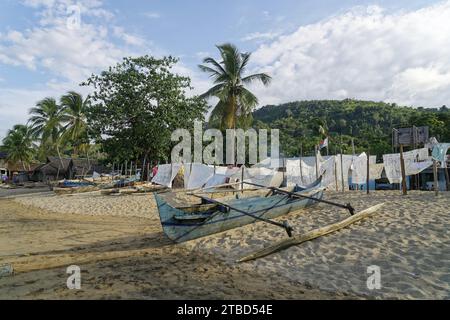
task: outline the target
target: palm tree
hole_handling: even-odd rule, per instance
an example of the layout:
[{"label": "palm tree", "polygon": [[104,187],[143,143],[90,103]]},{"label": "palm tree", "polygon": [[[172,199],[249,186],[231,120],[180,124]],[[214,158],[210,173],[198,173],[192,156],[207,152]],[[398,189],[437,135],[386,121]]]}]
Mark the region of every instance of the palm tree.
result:
[{"label": "palm tree", "polygon": [[31,131],[29,127],[25,125],[15,125],[12,129],[8,131],[7,136],[3,140],[4,147],[7,154],[7,161],[14,162],[20,162],[24,170],[26,170],[26,165],[29,166],[34,156],[35,151],[34,147],[33,138]]},{"label": "palm tree", "polygon": [[77,153],[82,146],[88,144],[88,127],[86,113],[89,106],[89,101],[86,97],[85,101],[81,94],[71,91],[60,98],[62,110],[62,120],[65,124],[63,130],[62,139],[73,143],[75,147],[75,153]]},{"label": "palm tree", "polygon": [[212,111],[209,123],[220,122],[222,129],[235,128],[239,122],[251,119],[251,113],[258,103],[257,97],[244,86],[256,81],[261,81],[264,85],[268,85],[271,81],[271,77],[264,73],[259,73],[246,76],[243,75],[251,56],[251,53],[240,53],[234,45],[228,43],[218,46],[222,60],[219,62],[209,56],[203,60],[203,64],[198,67],[203,71],[209,73],[215,85],[200,97],[204,98],[217,97],[219,101]]},{"label": "palm tree", "polygon": [[45,98],[37,103],[35,107],[30,109],[31,116],[29,120],[31,127],[31,132],[35,138],[40,138],[40,146],[43,152],[46,148],[55,150],[55,149],[61,161],[60,148],[61,141],[60,137],[63,127],[62,108],[56,102],[55,98]]}]

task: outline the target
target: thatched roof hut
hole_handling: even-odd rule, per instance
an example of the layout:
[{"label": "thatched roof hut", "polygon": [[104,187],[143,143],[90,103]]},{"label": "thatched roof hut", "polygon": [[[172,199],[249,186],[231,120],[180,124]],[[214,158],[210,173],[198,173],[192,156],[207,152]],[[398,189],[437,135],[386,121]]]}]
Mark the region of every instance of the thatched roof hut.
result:
[{"label": "thatched roof hut", "polygon": [[35,169],[35,173],[39,175],[40,179],[45,180],[52,180],[65,178],[69,180],[72,176],[73,172],[72,167],[73,169],[73,163],[71,158],[47,157],[47,163],[40,166]]}]

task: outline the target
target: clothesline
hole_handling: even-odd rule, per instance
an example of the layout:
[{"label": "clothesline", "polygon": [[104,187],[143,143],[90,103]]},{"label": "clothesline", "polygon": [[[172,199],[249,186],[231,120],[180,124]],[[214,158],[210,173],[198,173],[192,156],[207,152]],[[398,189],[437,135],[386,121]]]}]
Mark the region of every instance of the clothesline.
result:
[{"label": "clothesline", "polygon": [[[283,175],[287,185],[308,185],[315,181],[318,177],[322,175],[322,185],[332,190],[348,188],[350,183],[360,185],[367,183],[367,154],[363,152],[358,155],[340,155],[322,156],[319,151],[316,156],[279,159],[268,158],[251,167],[235,167],[215,166],[197,163],[187,164],[167,164],[158,166],[158,173],[153,177],[152,182],[170,187],[176,175],[182,170],[184,178],[184,188],[191,189],[220,185],[228,182],[245,181],[277,187],[283,183]],[[430,157],[428,147],[409,151],[403,153],[406,176],[415,175],[430,167],[433,163],[432,159],[445,162],[445,155],[450,146],[450,144],[441,144],[433,149],[432,157]],[[390,183],[401,183],[402,179],[400,157],[400,153],[383,155],[383,162],[378,164],[376,156],[369,156],[369,180],[381,179],[383,171]],[[279,171],[280,166],[285,168],[285,174]]]}]

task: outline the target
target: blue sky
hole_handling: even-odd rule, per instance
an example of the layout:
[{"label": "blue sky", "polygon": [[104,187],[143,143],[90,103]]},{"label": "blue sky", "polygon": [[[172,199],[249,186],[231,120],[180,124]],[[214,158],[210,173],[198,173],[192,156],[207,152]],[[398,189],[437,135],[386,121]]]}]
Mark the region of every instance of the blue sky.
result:
[{"label": "blue sky", "polygon": [[[233,42],[243,51],[254,51],[250,71],[268,71],[276,81],[267,89],[254,87],[262,104],[286,102],[300,99],[355,98],[391,101],[403,104],[431,107],[449,103],[450,73],[449,53],[448,26],[450,19],[450,5],[448,1],[401,0],[393,1],[342,1],[335,0],[313,1],[284,0],[276,1],[247,0],[218,1],[196,0],[185,1],[53,0],[1,0],[0,5],[0,139],[14,123],[26,121],[28,109],[38,100],[48,95],[58,96],[70,89],[79,89],[76,85],[92,72],[97,72],[118,61],[124,55],[154,54],[158,56],[170,54],[181,58],[177,71],[191,76],[197,94],[209,86],[208,80],[196,67],[204,56],[216,54],[215,44]],[[70,14],[67,9],[74,5],[81,9],[81,27],[76,30],[66,30],[66,21]]]}]

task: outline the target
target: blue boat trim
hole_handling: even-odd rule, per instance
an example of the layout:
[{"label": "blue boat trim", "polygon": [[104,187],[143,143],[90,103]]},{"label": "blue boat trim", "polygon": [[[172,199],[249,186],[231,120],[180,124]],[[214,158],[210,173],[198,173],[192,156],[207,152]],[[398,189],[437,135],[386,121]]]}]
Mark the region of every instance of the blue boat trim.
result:
[{"label": "blue boat trim", "polygon": [[[191,221],[187,220],[181,222],[173,217],[191,214],[170,205],[156,193],[154,194],[157,204],[161,223],[163,230],[167,237],[176,242],[181,242],[221,232],[255,222],[257,219],[232,209],[228,212],[224,212],[219,210],[213,212],[202,221]],[[254,215],[268,219],[272,219],[309,206],[317,202],[311,199],[303,199],[293,198],[287,195],[276,193],[267,197],[250,197],[230,200],[228,204],[233,207],[247,212]],[[320,187],[321,181],[320,179],[306,189],[294,187],[294,192],[303,193],[310,193],[313,198],[321,199],[323,195],[323,191]],[[313,191],[317,188],[317,192]]]}]

